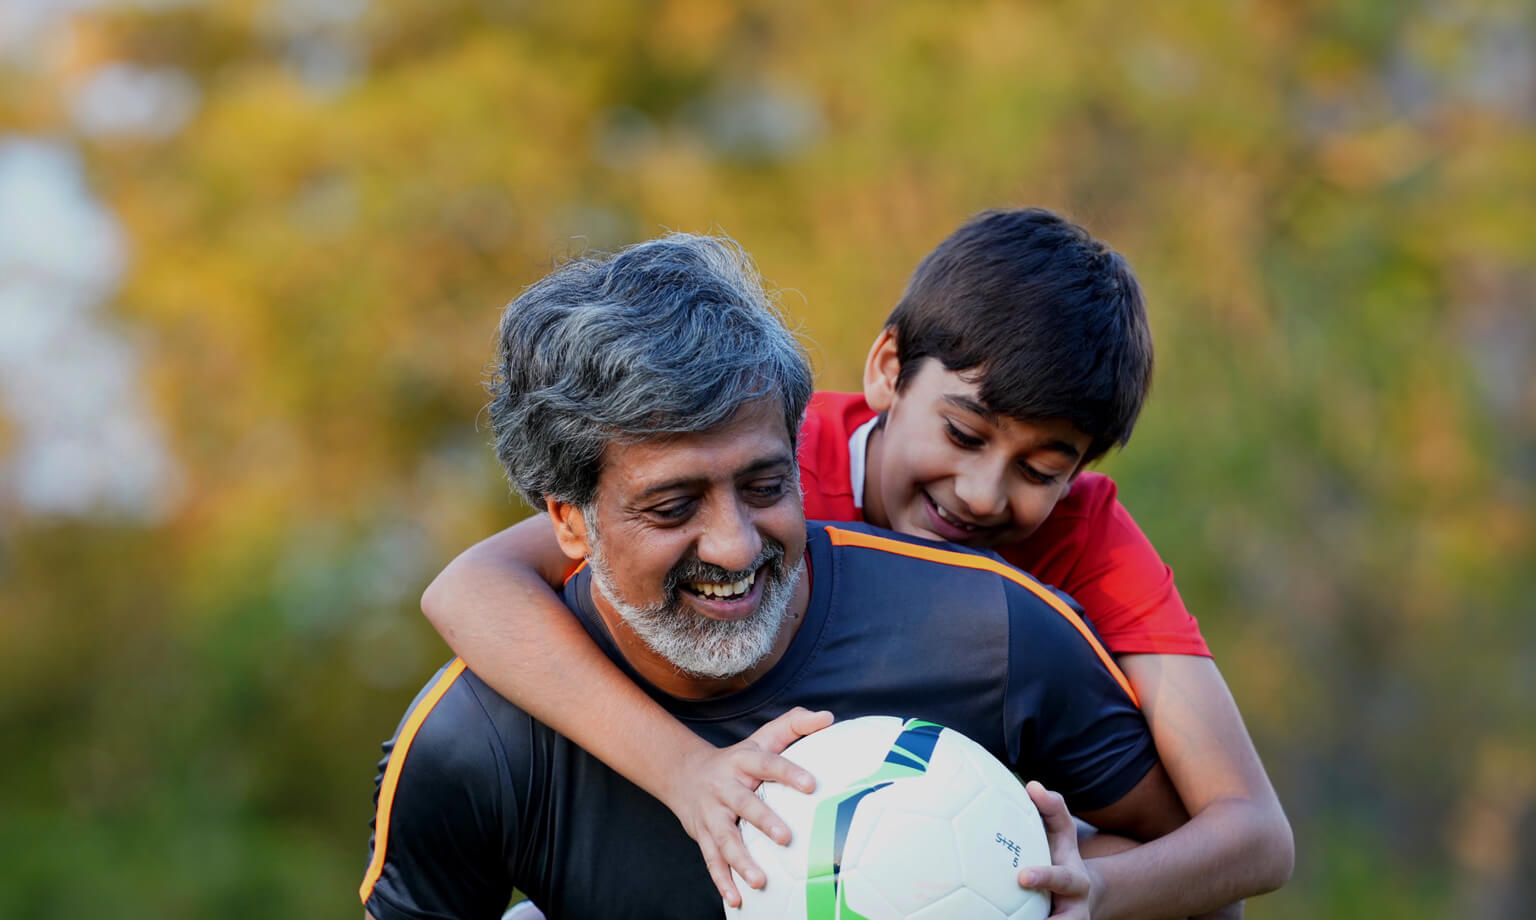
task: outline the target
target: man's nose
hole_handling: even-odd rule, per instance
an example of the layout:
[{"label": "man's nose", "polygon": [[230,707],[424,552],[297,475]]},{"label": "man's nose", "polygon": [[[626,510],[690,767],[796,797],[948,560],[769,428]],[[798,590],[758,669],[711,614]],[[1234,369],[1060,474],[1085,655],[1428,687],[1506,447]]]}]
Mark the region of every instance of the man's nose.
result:
[{"label": "man's nose", "polygon": [[749,509],[739,502],[720,503],[706,518],[703,530],[698,539],[698,555],[701,561],[735,572],[746,570],[756,561],[763,547],[762,538]]}]

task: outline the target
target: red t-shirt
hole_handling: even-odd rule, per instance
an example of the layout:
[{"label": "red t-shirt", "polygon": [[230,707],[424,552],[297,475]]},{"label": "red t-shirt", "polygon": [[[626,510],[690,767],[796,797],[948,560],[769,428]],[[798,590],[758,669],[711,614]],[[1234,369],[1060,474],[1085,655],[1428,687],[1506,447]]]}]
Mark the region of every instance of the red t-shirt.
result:
[{"label": "red t-shirt", "polygon": [[[1117,487],[1107,475],[1086,471],[1079,474],[1068,492],[1033,535],[1022,541],[996,549],[1002,557],[1042,582],[1062,589],[1078,601],[1112,654],[1141,653],[1211,655],[1194,617],[1187,611],[1175,587],[1172,573],[1117,498]],[[875,416],[860,394],[818,392],[812,397],[801,432],[798,451],[806,517],[813,520],[863,521],[862,509],[855,504],[849,442],[856,429]]]}]

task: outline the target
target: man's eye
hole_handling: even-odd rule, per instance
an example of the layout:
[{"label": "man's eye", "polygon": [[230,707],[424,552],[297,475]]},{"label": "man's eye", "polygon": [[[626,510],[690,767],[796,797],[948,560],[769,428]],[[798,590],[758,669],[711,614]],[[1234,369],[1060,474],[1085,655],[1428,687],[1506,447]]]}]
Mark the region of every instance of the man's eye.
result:
[{"label": "man's eye", "polygon": [[948,438],[959,447],[966,449],[974,449],[983,446],[983,440],[961,430],[951,422],[946,422],[945,427]]},{"label": "man's eye", "polygon": [[665,521],[679,521],[686,517],[692,509],[693,504],[691,500],[679,500],[652,507],[648,512],[655,517]]},{"label": "man's eye", "polygon": [[783,495],[787,487],[785,479],[776,479],[769,481],[749,484],[745,489],[746,494],[755,499],[767,501],[775,500]]}]

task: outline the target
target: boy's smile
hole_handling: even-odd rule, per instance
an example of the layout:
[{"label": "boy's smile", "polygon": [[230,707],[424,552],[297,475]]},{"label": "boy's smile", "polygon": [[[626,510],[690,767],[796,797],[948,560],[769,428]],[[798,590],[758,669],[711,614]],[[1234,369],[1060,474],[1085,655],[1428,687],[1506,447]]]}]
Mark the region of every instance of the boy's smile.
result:
[{"label": "boy's smile", "polygon": [[896,363],[893,344],[885,356],[878,341],[866,373],[866,395],[872,408],[885,412],[884,424],[870,435],[865,479],[864,516],[869,522],[918,536],[985,547],[1020,541],[1033,533],[1068,492],[1092,439],[1066,419],[1027,421],[999,415],[979,401],[977,383],[929,358],[898,393],[895,388]]}]

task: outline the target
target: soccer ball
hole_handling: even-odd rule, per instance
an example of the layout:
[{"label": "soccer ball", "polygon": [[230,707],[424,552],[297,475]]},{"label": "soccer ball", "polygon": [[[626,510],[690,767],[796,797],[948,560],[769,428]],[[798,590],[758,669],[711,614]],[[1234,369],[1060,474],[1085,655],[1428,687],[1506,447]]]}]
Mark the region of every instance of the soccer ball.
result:
[{"label": "soccer ball", "polygon": [[748,850],[768,877],[761,891],[735,878],[744,902],[739,909],[727,909],[728,917],[746,920],[1039,920],[1050,913],[1049,894],[1021,888],[1016,880],[1021,867],[1051,864],[1041,817],[1017,778],[981,746],[958,732],[928,722],[875,715],[840,722],[795,742],[784,755],[816,776],[817,790],[809,796],[777,783],[763,783],[758,794],[791,828],[793,842],[782,848],[745,821],[740,825]]}]

